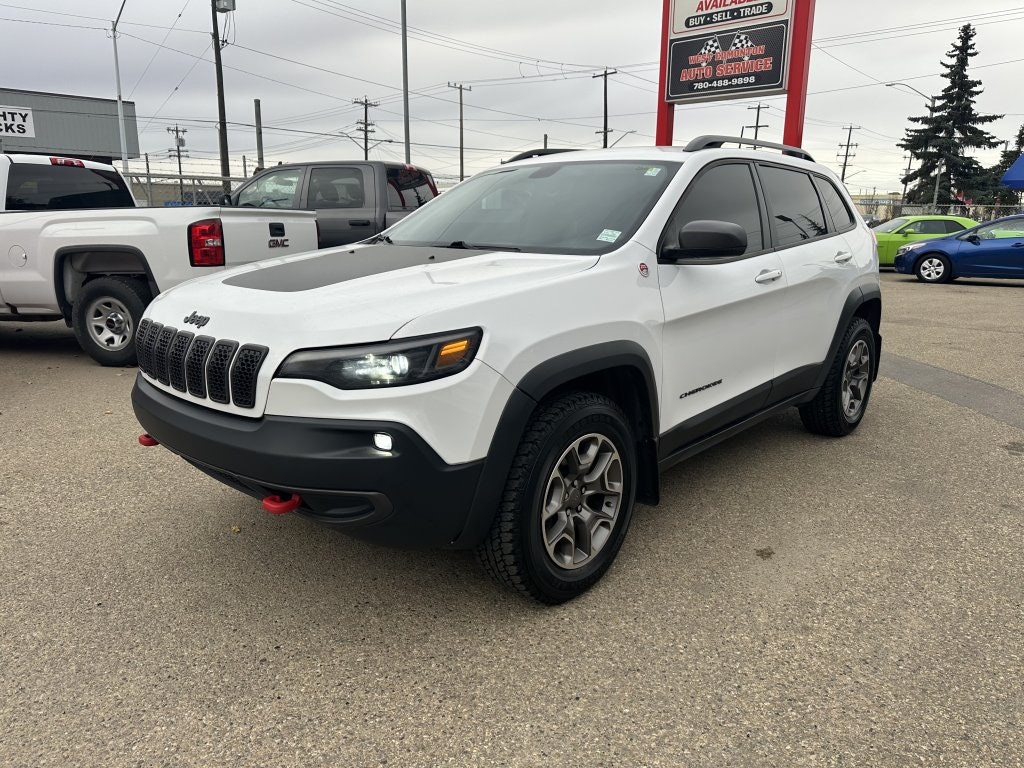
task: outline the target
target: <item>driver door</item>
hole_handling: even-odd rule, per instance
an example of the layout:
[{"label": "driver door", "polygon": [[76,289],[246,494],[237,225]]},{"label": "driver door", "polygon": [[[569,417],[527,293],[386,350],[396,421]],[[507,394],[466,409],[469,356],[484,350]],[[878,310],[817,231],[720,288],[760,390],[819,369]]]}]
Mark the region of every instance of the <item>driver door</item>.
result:
[{"label": "driver door", "polygon": [[1024,217],[1022,219],[991,223],[975,229],[972,234],[978,238],[962,238],[958,255],[958,262],[955,269],[958,274],[977,276],[1008,277],[1024,277]]}]

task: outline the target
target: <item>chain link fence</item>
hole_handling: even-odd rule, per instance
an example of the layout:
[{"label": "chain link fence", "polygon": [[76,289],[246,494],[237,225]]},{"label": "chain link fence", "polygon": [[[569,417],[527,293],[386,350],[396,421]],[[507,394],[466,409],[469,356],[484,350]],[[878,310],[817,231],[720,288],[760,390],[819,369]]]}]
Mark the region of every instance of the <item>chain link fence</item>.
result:
[{"label": "chain link fence", "polygon": [[885,198],[861,199],[855,201],[859,212],[865,216],[884,221],[901,216],[939,214],[966,217],[979,222],[989,221],[1006,216],[1024,213],[1024,208],[1020,204],[1012,205],[975,205],[957,204],[934,207],[930,205],[914,204],[905,204],[897,200]]},{"label": "chain link fence", "polygon": [[140,173],[132,171],[126,175],[138,204],[153,207],[200,206],[219,205],[225,192],[225,181],[229,190],[248,179],[244,177],[223,177],[216,175],[185,175],[154,173]]}]

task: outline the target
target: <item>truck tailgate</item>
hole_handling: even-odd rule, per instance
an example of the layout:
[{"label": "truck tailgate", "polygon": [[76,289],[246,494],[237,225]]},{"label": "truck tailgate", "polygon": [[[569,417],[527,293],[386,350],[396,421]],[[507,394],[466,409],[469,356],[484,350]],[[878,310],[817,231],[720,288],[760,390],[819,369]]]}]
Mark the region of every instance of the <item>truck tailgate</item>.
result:
[{"label": "truck tailgate", "polygon": [[272,257],[301,253],[318,249],[315,213],[303,211],[267,210],[224,207],[219,210],[223,228],[226,266],[233,266]]}]

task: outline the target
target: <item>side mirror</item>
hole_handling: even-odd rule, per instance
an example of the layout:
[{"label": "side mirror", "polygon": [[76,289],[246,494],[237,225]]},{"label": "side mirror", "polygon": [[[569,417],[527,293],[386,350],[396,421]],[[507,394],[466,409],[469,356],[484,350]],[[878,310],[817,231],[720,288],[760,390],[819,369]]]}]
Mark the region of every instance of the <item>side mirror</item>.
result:
[{"label": "side mirror", "polygon": [[734,223],[714,220],[697,220],[688,223],[681,228],[678,235],[678,244],[674,246],[666,246],[662,248],[660,260],[670,263],[677,263],[681,260],[698,259],[718,259],[743,255],[746,251],[748,243],[746,230]]},{"label": "side mirror", "polygon": [[981,242],[981,238],[975,233],[968,234],[963,239],[974,244],[977,244]]},{"label": "side mirror", "polygon": [[220,205],[229,207],[233,205],[231,194],[225,193],[220,197]]},{"label": "side mirror", "polygon": [[918,234],[917,231],[911,228],[910,228],[903,230],[901,233],[903,237],[907,237],[913,234]]}]

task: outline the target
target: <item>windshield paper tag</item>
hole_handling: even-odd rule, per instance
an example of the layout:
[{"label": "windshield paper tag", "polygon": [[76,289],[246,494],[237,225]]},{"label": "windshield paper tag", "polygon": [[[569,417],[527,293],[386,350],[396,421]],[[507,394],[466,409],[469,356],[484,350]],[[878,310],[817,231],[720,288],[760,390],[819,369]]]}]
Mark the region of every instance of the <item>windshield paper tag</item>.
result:
[{"label": "windshield paper tag", "polygon": [[622,232],[609,229],[604,229],[597,237],[598,241],[613,243],[618,239]]},{"label": "windshield paper tag", "polygon": [[644,170],[644,176],[656,176],[660,174],[662,168],[658,167],[649,167]]}]

